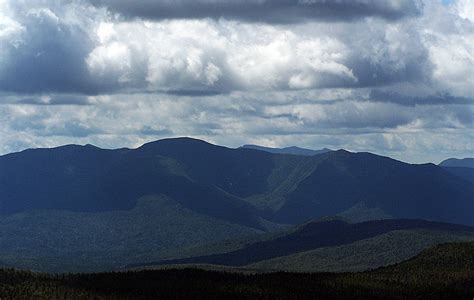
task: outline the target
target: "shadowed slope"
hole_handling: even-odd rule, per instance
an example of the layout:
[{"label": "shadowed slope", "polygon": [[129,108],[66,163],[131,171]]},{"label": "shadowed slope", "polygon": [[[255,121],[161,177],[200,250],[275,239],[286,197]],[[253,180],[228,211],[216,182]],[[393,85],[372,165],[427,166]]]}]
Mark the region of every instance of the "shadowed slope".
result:
[{"label": "shadowed slope", "polygon": [[369,208],[378,208],[384,213],[395,218],[418,218],[474,225],[474,220],[471,214],[474,209],[474,185],[459,178],[439,167],[432,164],[418,165],[413,165],[368,153],[354,153],[341,150],[310,158],[318,163],[312,173],[299,183],[297,187],[286,195],[284,205],[276,211],[273,221],[297,224],[312,218],[316,218],[328,215],[335,215],[353,206],[363,203]]},{"label": "shadowed slope", "polygon": [[276,257],[284,256],[313,249],[343,245],[352,243],[361,240],[377,236],[395,230],[401,230],[420,229],[465,232],[474,233],[474,227],[465,226],[445,223],[431,222],[420,220],[389,220],[371,221],[353,224],[348,223],[341,221],[336,220],[332,221],[312,222],[302,226],[293,232],[270,240],[252,243],[241,249],[226,253],[164,261],[150,264],[212,264],[234,266],[243,266],[256,262]]}]

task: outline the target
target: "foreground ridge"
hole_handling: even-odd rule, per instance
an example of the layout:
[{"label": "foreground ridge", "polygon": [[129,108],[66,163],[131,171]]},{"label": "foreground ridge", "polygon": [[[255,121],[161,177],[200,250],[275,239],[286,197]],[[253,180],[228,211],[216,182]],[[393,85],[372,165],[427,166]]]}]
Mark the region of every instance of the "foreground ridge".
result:
[{"label": "foreground ridge", "polygon": [[316,297],[326,299],[398,299],[415,298],[419,299],[448,298],[470,298],[474,293],[474,242],[468,243],[452,243],[439,245],[423,252],[414,258],[396,265],[360,273],[294,273],[282,272],[253,274],[238,272],[221,272],[198,269],[177,269],[131,272],[61,275],[61,276],[37,274],[29,272],[16,271],[11,269],[0,271],[0,295],[8,299],[15,298],[57,299],[61,298],[76,299],[92,298],[103,299],[147,299],[151,298],[194,299],[224,298],[255,299],[312,299]]}]

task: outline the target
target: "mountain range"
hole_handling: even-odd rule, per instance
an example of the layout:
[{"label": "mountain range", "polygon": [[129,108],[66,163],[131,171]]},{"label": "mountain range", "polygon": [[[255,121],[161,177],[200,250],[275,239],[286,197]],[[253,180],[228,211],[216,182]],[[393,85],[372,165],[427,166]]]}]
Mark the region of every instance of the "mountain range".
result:
[{"label": "mountain range", "polygon": [[[342,227],[371,220],[396,219],[420,219],[473,226],[474,184],[469,178],[435,164],[414,165],[369,153],[354,153],[343,150],[318,152],[314,154],[278,153],[246,147],[232,149],[189,138],[174,138],[148,143],[136,149],[107,150],[90,145],[82,146],[70,145],[49,149],[31,149],[16,153],[0,156],[0,260],[3,264],[48,271],[108,270],[130,265],[196,256],[198,252],[205,255],[218,253],[212,248],[237,241],[247,244],[264,236],[290,231],[308,222],[334,215]],[[426,228],[391,229],[382,233],[407,230],[416,235]],[[290,255],[315,249],[305,249],[283,254]],[[444,236],[453,231],[441,227]],[[363,235],[365,241],[379,236]],[[264,259],[275,259],[273,255]],[[383,228],[385,223],[377,223]]]}]

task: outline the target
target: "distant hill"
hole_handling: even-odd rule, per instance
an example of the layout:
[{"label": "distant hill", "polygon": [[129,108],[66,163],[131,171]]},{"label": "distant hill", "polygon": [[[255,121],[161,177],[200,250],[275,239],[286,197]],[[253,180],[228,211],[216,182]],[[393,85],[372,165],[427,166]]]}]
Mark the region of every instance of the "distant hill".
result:
[{"label": "distant hill", "polygon": [[[342,270],[356,270],[361,267],[361,261],[356,256],[363,256],[368,266],[373,268],[407,259],[429,246],[447,241],[474,240],[474,227],[418,220],[390,220],[370,221],[352,224],[337,220],[313,222],[300,226],[295,230],[271,239],[253,242],[233,251],[197,257],[192,257],[151,263],[147,265],[194,264],[202,264],[236,266],[244,266],[267,270],[276,269],[315,271],[326,270],[320,268],[320,264],[329,264],[342,259],[322,253],[333,253],[342,254],[341,250],[345,251],[347,267],[339,266]],[[363,245],[363,239],[366,243],[370,239],[371,248]],[[387,238],[391,238],[390,245],[383,245]],[[385,255],[385,260],[373,259]],[[364,248],[364,252],[349,254],[349,252],[357,252]],[[318,259],[317,255],[325,255],[324,259]],[[325,252],[314,252],[320,248]],[[351,260],[346,258],[352,255]],[[333,268],[326,271],[334,271]]]},{"label": "distant hill", "polygon": [[[394,266],[379,270],[379,272],[385,272],[389,271],[398,272],[408,272],[406,271],[422,273],[435,273],[441,271],[445,272],[449,270],[462,273],[469,270],[473,276],[474,274],[474,242],[468,242],[466,243],[446,243],[435,246],[425,250],[415,257],[411,259]],[[471,278],[471,282],[474,282],[474,276]],[[474,288],[473,284],[470,288]]]},{"label": "distant hill", "polygon": [[425,249],[435,245],[450,242],[474,241],[474,234],[460,231],[456,232],[450,231],[422,229],[411,229],[407,230],[395,230],[366,239],[361,240],[348,244],[330,247],[325,247],[261,261],[245,266],[248,268],[262,270],[279,270],[303,272],[335,272],[364,271],[401,262],[415,256]]},{"label": "distant hill", "polygon": [[333,151],[331,150],[326,148],[318,150],[316,150],[301,148],[294,146],[282,148],[274,148],[255,145],[247,144],[249,145],[244,145],[239,148],[244,149],[250,149],[263,151],[276,154],[285,154],[296,155],[311,156],[328,152]]},{"label": "distant hill", "polygon": [[445,160],[438,165],[442,167],[449,172],[459,177],[474,183],[474,158],[469,158],[459,159],[452,158]]},{"label": "distant hill", "polygon": [[447,159],[441,162],[439,165],[443,167],[459,167],[474,168],[474,158],[466,158],[462,159],[450,158],[451,159]]}]

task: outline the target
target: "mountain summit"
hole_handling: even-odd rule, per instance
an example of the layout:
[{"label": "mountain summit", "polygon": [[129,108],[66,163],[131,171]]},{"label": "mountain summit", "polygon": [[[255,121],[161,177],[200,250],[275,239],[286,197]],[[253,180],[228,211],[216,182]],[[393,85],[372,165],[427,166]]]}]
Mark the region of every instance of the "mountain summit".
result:
[{"label": "mountain summit", "polygon": [[462,159],[450,158],[451,159],[447,159],[441,162],[439,165],[443,167],[457,167],[474,168],[474,158],[466,158]]}]

